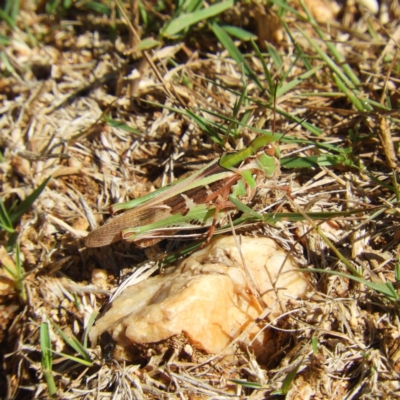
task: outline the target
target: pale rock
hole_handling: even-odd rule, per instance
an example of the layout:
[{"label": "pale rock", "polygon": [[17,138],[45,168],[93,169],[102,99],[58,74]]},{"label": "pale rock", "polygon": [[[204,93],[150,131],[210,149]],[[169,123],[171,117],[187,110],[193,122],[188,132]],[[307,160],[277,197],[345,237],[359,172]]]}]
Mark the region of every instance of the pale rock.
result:
[{"label": "pale rock", "polygon": [[379,4],[377,0],[358,0],[359,3],[365,7],[372,13],[376,15],[379,11]]},{"label": "pale rock", "polygon": [[98,287],[102,289],[108,289],[108,274],[106,270],[104,269],[93,269],[91,279],[92,283]]},{"label": "pale rock", "polygon": [[[90,339],[94,345],[101,333],[108,332],[120,347],[135,344],[145,344],[163,341],[175,335],[185,334],[192,346],[208,353],[218,353],[222,351],[265,311],[264,307],[269,309],[269,319],[279,316],[281,312],[276,293],[283,304],[290,298],[303,297],[310,288],[307,278],[298,271],[298,267],[289,256],[282,268],[281,267],[287,255],[272,239],[246,237],[238,238],[240,245],[240,252],[232,235],[214,239],[208,246],[192,255],[181,263],[179,267],[128,288],[113,302],[111,308],[97,322],[90,332]],[[267,337],[263,334],[255,323],[248,335],[252,338],[258,337],[253,343],[253,349],[256,353],[262,349]],[[243,268],[241,253],[245,262],[247,274]],[[256,292],[261,293],[261,298],[257,299]]]},{"label": "pale rock", "polygon": [[335,1],[319,0],[305,0],[305,4],[308,9],[317,21],[323,23],[327,23],[331,22],[335,20],[335,16],[340,12],[340,8],[339,4]]}]

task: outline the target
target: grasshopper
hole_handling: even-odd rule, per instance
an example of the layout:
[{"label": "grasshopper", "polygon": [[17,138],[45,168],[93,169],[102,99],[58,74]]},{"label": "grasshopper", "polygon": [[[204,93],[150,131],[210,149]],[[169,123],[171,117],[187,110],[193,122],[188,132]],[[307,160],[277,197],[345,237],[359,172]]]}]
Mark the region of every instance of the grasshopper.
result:
[{"label": "grasshopper", "polygon": [[[111,219],[101,227],[93,231],[86,237],[85,242],[86,247],[98,247],[105,246],[120,240],[132,242],[139,247],[147,247],[173,235],[178,231],[193,231],[200,228],[209,228],[208,239],[212,237],[219,212],[235,208],[228,197],[232,196],[242,202],[247,203],[253,198],[257,184],[263,177],[274,178],[280,173],[279,162],[280,154],[279,147],[273,145],[279,135],[264,135],[256,138],[244,149],[233,153],[225,154],[219,159],[214,160],[198,171],[186,178],[179,180],[148,195],[129,202],[111,206],[111,214],[121,210],[128,210],[123,213]],[[184,234],[185,238],[192,235]]]}]

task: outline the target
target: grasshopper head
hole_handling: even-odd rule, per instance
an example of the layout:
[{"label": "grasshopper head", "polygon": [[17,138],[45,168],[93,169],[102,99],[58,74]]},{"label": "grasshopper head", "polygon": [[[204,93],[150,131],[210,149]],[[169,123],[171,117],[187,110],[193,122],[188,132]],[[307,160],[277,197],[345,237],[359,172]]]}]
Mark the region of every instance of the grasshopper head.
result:
[{"label": "grasshopper head", "polygon": [[280,161],[279,163],[280,155],[280,151],[279,146],[275,146],[275,145],[271,143],[267,143],[261,151],[257,155],[256,160],[257,168],[268,178],[273,178],[279,175],[280,171]]},{"label": "grasshopper head", "polygon": [[279,146],[275,145],[271,143],[268,143],[264,148],[263,150],[266,155],[270,157],[275,157],[279,159],[281,155],[280,149]]}]

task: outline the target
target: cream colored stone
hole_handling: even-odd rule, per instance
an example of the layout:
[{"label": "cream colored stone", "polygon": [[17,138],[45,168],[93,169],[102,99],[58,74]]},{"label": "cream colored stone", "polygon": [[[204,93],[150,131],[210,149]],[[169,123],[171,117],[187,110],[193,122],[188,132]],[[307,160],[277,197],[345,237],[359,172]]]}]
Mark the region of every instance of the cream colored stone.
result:
[{"label": "cream colored stone", "polygon": [[[111,307],[103,317],[99,319],[90,333],[91,341],[95,343],[99,335],[106,331],[110,333],[119,345],[142,344],[158,342],[183,333],[187,336],[192,346],[210,353],[219,353],[265,310],[259,305],[264,301],[271,310],[271,316],[278,316],[280,312],[276,292],[284,304],[289,297],[295,298],[303,296],[309,288],[308,280],[299,271],[293,271],[297,267],[289,257],[281,271],[281,266],[287,255],[272,239],[242,237],[240,247],[248,273],[244,270],[240,253],[232,236],[217,237],[205,248],[197,252],[182,262],[180,266],[165,274],[154,277],[126,289],[113,303]],[[254,294],[257,290],[262,296],[262,300],[257,300]],[[253,338],[258,333],[258,328],[250,333]],[[258,349],[263,339],[262,334],[258,339]],[[271,282],[275,282],[275,290]]]},{"label": "cream colored stone", "polygon": [[108,275],[107,270],[103,269],[93,269],[92,274],[91,280],[93,284],[103,289],[107,289],[109,285],[108,284],[107,279],[108,281]]},{"label": "cream colored stone", "polygon": [[365,7],[372,13],[376,15],[379,11],[379,5],[377,0],[358,0],[359,3]]},{"label": "cream colored stone", "polygon": [[341,8],[337,2],[329,0],[330,1],[324,0],[305,0],[305,4],[309,11],[314,17],[318,22],[324,23],[328,23],[335,20],[335,16],[339,13]]}]

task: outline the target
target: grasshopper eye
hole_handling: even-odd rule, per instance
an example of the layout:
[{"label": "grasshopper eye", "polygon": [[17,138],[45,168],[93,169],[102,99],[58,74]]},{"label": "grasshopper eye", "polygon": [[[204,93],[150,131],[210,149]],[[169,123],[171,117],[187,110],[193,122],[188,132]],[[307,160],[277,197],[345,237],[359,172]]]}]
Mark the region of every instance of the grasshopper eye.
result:
[{"label": "grasshopper eye", "polygon": [[276,155],[276,149],[274,145],[272,144],[267,144],[264,148],[264,150],[265,154],[271,157],[272,157]]}]

